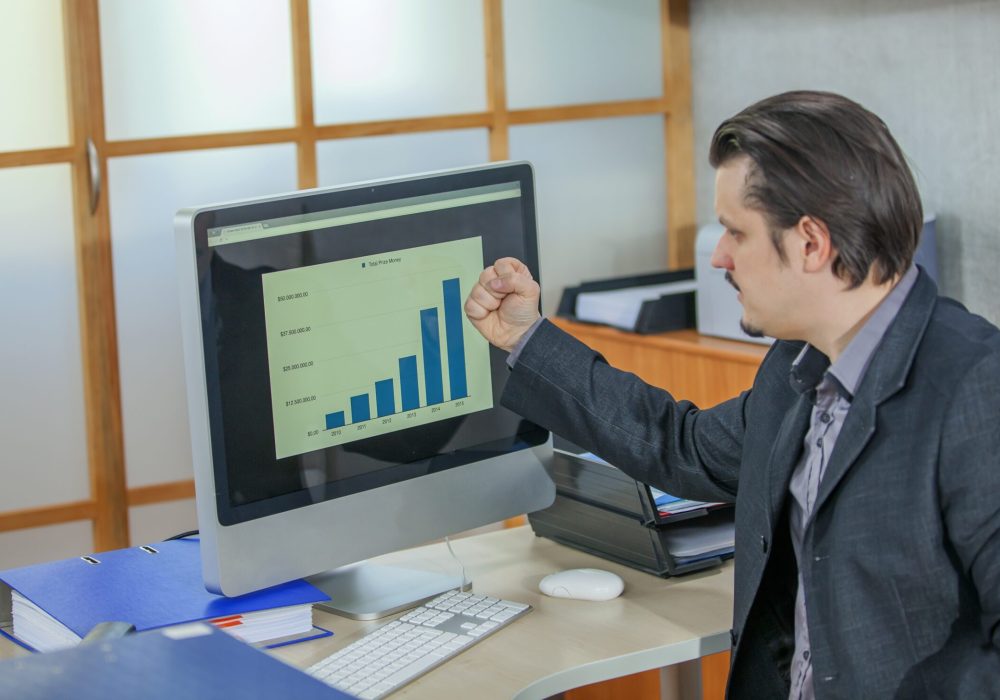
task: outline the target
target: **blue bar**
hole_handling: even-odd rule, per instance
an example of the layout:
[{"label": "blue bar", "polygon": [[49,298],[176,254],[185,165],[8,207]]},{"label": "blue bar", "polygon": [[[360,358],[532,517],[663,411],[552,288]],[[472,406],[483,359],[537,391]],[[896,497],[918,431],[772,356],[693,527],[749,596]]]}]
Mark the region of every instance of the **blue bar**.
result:
[{"label": "blue bar", "polygon": [[405,357],[399,358],[399,368],[401,387],[401,395],[402,411],[408,411],[419,408],[419,396],[417,366],[417,359],[416,355],[412,355]]},{"label": "blue bar", "polygon": [[395,413],[395,409],[393,385],[393,379],[388,379],[375,382],[375,387],[377,414],[380,417],[388,416]]},{"label": "blue bar", "polygon": [[337,412],[326,414],[326,429],[330,430],[342,427],[345,425],[345,415],[344,411]]},{"label": "blue bar", "polygon": [[427,405],[443,403],[443,384],[441,364],[440,342],[438,326],[438,311],[436,307],[420,310],[422,344],[426,398]]},{"label": "blue bar", "polygon": [[367,393],[362,395],[352,396],[350,400],[351,407],[352,423],[359,423],[371,419],[369,396]]},{"label": "blue bar", "polygon": [[442,281],[444,307],[447,353],[449,370],[450,396],[452,400],[468,397],[468,393],[462,320],[462,303],[458,277]]}]

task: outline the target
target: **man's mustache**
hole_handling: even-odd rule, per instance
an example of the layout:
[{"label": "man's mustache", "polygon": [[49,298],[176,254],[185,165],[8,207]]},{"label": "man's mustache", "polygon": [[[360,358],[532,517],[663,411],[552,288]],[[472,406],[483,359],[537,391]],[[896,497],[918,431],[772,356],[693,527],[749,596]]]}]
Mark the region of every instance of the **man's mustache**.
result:
[{"label": "man's mustache", "polygon": [[735,282],[730,272],[728,270],[725,274],[725,279],[737,292],[741,291],[739,286]]}]

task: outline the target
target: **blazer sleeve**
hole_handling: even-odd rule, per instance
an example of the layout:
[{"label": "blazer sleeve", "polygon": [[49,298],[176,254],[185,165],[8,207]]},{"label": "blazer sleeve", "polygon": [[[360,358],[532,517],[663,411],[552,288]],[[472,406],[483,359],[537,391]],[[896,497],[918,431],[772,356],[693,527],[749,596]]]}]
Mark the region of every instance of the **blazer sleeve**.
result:
[{"label": "blazer sleeve", "polygon": [[971,601],[969,615],[978,616],[982,642],[976,649],[953,655],[953,662],[960,666],[952,673],[971,688],[1000,688],[1000,544],[1000,387],[1000,352],[995,351],[980,359],[965,374],[948,408],[942,434],[938,476],[942,511],[948,539],[957,554],[964,578],[972,584],[975,600]]},{"label": "blazer sleeve", "polygon": [[507,408],[597,454],[640,481],[654,485],[676,495],[693,499],[729,502],[735,500],[745,429],[745,406],[749,392],[704,411],[687,401],[678,401],[666,391],[647,384],[633,374],[614,369],[600,355],[545,320],[523,348],[509,378],[501,403]]}]

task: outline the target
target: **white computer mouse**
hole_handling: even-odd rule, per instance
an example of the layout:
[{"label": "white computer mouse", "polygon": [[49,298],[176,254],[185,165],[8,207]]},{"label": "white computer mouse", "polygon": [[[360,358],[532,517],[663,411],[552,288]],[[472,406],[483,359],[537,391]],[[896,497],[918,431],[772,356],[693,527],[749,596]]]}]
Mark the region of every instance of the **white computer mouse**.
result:
[{"label": "white computer mouse", "polygon": [[620,595],[624,588],[624,582],[618,575],[604,570],[585,568],[561,571],[544,577],[539,584],[540,591],[548,596],[596,601],[603,601],[612,599]]}]

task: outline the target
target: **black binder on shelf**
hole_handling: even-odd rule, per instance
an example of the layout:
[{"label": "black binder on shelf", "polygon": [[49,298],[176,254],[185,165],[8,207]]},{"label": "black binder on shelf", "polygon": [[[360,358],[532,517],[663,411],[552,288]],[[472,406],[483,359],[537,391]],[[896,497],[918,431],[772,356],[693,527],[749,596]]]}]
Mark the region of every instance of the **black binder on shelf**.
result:
[{"label": "black binder on shelf", "polygon": [[[695,292],[693,290],[677,293],[670,293],[642,302],[633,326],[623,329],[642,334],[655,333],[696,327],[695,304]],[[585,282],[575,287],[568,287],[563,291],[557,311],[557,316],[577,321],[593,323],[594,321],[579,317],[576,312],[579,294],[591,292],[607,292],[633,288],[693,281],[695,277],[693,268]]]},{"label": "black binder on shelf", "polygon": [[660,576],[674,576],[718,566],[733,554],[731,550],[702,556],[678,558],[671,554],[670,545],[676,526],[688,523],[732,521],[733,511],[731,505],[713,509],[705,508],[664,517],[658,511],[648,486],[632,479],[616,468],[557,450],[548,468],[557,490],[555,502],[549,508],[529,514],[528,519],[535,534],[603,558]]}]

